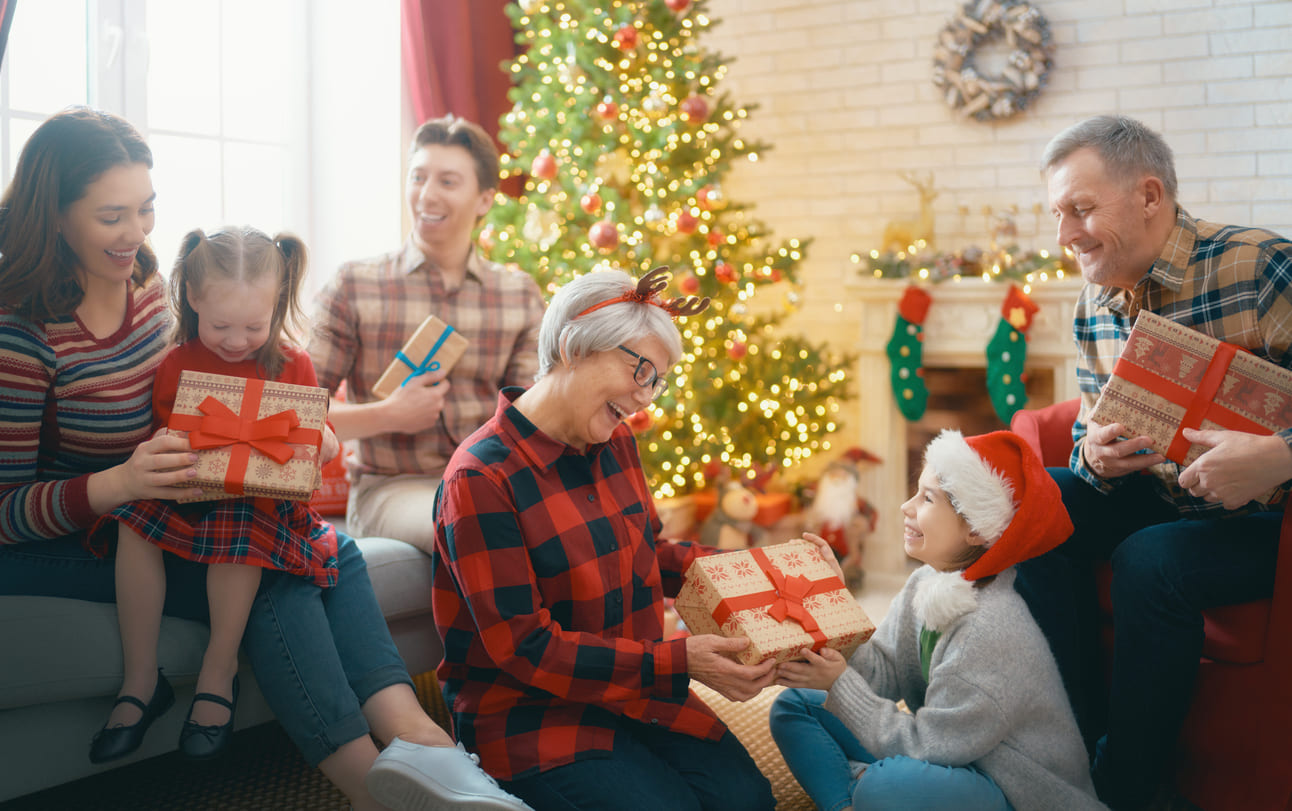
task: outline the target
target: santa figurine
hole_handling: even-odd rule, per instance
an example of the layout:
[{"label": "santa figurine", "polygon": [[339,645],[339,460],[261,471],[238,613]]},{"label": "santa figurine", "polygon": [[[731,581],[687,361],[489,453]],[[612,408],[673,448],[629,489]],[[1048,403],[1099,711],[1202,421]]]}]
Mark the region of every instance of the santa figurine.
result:
[{"label": "santa figurine", "polygon": [[813,498],[805,511],[805,529],[826,539],[835,553],[852,587],[859,586],[862,576],[863,543],[866,536],[874,530],[877,516],[873,506],[861,495],[859,486],[862,464],[879,462],[880,458],[860,448],[854,447],[846,452],[841,459],[831,462],[817,481]]}]

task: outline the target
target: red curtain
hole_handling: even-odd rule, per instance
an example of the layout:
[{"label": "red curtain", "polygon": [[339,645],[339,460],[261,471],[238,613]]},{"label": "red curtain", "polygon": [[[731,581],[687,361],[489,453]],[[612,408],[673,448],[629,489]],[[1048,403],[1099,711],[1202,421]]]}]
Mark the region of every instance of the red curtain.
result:
[{"label": "red curtain", "polygon": [[402,61],[417,125],[428,119],[451,113],[479,124],[496,138],[500,119],[511,107],[506,95],[511,84],[501,64],[516,54],[513,28],[504,11],[506,0],[401,0]]},{"label": "red curtain", "polygon": [[0,65],[2,63],[10,28],[12,21],[16,4],[16,0],[0,0]]}]

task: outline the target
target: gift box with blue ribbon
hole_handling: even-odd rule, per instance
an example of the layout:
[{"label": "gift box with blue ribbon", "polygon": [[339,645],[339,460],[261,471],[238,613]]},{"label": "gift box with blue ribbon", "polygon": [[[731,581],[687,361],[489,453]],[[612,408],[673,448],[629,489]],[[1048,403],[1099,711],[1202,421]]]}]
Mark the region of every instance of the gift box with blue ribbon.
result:
[{"label": "gift box with blue ribbon", "polygon": [[399,388],[422,375],[441,370],[448,372],[461,357],[469,344],[467,339],[435,315],[427,317],[405,344],[372,388],[373,394],[382,399],[389,397]]}]

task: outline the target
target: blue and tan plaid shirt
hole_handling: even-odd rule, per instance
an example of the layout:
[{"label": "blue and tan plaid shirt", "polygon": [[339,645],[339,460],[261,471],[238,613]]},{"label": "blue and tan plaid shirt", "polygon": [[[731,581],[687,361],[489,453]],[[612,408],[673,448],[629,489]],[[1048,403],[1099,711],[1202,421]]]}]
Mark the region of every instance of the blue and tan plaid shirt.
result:
[{"label": "blue and tan plaid shirt", "polygon": [[[1074,473],[1106,493],[1123,480],[1102,480],[1086,467],[1080,452],[1086,432],[1086,420],[1121,353],[1140,309],[1145,309],[1210,336],[1241,347],[1280,366],[1292,368],[1292,241],[1264,229],[1236,227],[1195,220],[1182,208],[1177,208],[1177,221],[1160,256],[1134,290],[1086,285],[1075,307],[1074,334],[1078,355],[1078,381],[1081,393],[1081,409],[1073,429],[1075,444],[1069,465]],[[1164,498],[1175,503],[1183,516],[1226,513],[1221,505],[1192,496],[1177,483],[1182,467],[1170,461],[1151,468]],[[1292,446],[1292,425],[1278,433]],[[1280,500],[1289,489],[1284,484],[1270,503]],[[1237,513],[1257,509],[1250,505]]]}]

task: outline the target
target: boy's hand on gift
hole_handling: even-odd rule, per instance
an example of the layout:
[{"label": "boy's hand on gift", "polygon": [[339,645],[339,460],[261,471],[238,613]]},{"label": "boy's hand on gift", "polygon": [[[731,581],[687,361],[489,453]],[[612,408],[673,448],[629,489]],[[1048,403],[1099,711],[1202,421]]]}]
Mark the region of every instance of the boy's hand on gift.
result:
[{"label": "boy's hand on gift", "polygon": [[1292,478],[1292,450],[1278,435],[1262,435],[1226,430],[1201,430],[1185,428],[1182,434],[1187,441],[1206,447],[1206,451],[1180,473],[1179,484],[1193,495],[1214,503],[1220,503],[1227,509],[1236,509]]},{"label": "boy's hand on gift", "polygon": [[415,434],[434,427],[438,422],[451,383],[445,379],[448,372],[442,370],[415,377],[397,390],[384,401],[384,419],[388,425],[387,432]]},{"label": "boy's hand on gift", "polygon": [[1088,421],[1086,435],[1082,444],[1082,454],[1087,468],[1097,476],[1104,479],[1118,478],[1166,461],[1164,456],[1156,452],[1140,453],[1151,448],[1152,438],[1145,436],[1123,439],[1122,435],[1127,431],[1119,422],[1105,425]]},{"label": "boy's hand on gift", "polygon": [[801,538],[816,545],[822,557],[839,579],[846,581],[841,567],[833,550],[827,541],[820,536],[809,532],[804,532]]},{"label": "boy's hand on gift", "polygon": [[745,701],[754,697],[764,688],[773,683],[776,673],[776,665],[773,659],[754,665],[741,664],[731,657],[748,646],[750,640],[745,637],[728,638],[712,634],[701,634],[686,637],[687,670],[690,677],[704,684],[730,700]]},{"label": "boy's hand on gift", "polygon": [[776,683],[786,687],[828,690],[847,668],[847,663],[840,651],[830,648],[824,648],[818,653],[805,647],[801,652],[804,660],[785,662],[778,665]]}]

